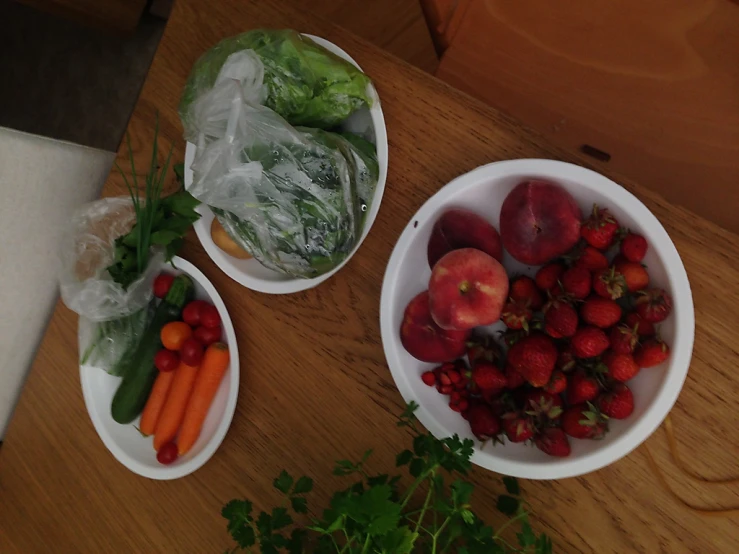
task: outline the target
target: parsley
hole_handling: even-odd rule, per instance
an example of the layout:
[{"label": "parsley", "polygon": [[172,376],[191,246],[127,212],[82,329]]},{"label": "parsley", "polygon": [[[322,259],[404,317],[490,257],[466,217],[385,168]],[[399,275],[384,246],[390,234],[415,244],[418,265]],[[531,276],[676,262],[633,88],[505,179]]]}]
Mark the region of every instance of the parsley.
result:
[{"label": "parsley", "polygon": [[[476,515],[470,504],[474,486],[463,478],[470,468],[473,441],[454,436],[441,440],[419,431],[413,414],[418,405],[412,402],[401,416],[398,425],[410,427],[414,432],[413,447],[396,455],[396,467],[407,467],[413,481],[404,491],[399,486],[400,476],[369,475],[364,465],[373,451],[367,450],[359,463],[340,459],[333,470],[335,475],[359,478],[347,488],[335,493],[320,517],[297,523],[286,506],[291,507],[296,519],[308,512],[306,494],[312,490],[313,481],[305,476],[296,479],[283,470],[272,484],[286,498],[281,506],[254,516],[249,500],[233,500],[224,506],[222,514],[228,521],[227,529],[237,546],[231,552],[242,550],[264,554],[288,553],[365,554],[457,553],[462,554],[505,554],[515,552],[537,554],[552,554],[552,542],[545,534],[536,535],[529,521],[528,504],[521,498],[518,481],[511,477],[502,478],[506,493],[500,496],[497,504],[499,511],[510,518],[495,531]],[[444,476],[454,477],[447,487]],[[519,530],[507,529],[515,524]]]}]

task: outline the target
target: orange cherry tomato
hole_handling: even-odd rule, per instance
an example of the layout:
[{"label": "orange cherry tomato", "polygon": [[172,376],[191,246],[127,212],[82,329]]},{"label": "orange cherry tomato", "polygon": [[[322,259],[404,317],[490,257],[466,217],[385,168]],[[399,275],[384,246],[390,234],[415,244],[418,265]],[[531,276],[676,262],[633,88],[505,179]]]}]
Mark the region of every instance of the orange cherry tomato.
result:
[{"label": "orange cherry tomato", "polygon": [[193,332],[191,327],[187,324],[180,321],[167,323],[161,330],[160,336],[162,344],[166,349],[174,351],[179,351],[182,345],[187,339],[191,337]]}]

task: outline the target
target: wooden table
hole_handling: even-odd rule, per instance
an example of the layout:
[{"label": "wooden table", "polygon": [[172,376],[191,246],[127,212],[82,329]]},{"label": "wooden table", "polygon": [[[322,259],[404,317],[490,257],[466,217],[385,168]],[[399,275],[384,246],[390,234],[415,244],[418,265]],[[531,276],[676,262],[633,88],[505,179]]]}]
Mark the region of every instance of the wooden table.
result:
[{"label": "wooden table", "polygon": [[[520,125],[343,31],[277,2],[222,0],[209,8],[195,0],[178,0],[129,127],[140,168],[148,156],[155,110],[160,109],[162,134],[175,143],[175,157],[183,158],[184,148],[176,106],[188,71],[199,54],[219,39],[253,27],[291,27],[328,38],[347,50],[375,80],[387,119],[390,148],[390,167],[384,201],[374,228],[358,253],[338,275],[315,289],[291,296],[270,296],[243,289],[215,267],[191,234],[182,255],[200,267],[221,293],[231,313],[240,343],[242,381],[237,411],[226,439],[211,461],[193,475],[170,483],[141,479],[116,462],[97,437],[84,406],[78,378],[75,315],[59,303],[50,322],[0,454],[0,552],[221,552],[231,544],[219,508],[231,498],[246,496],[265,508],[277,499],[270,482],[282,467],[294,474],[310,474],[317,482],[310,506],[317,511],[340,482],[330,474],[334,459],[359,457],[366,448],[375,448],[369,469],[378,472],[392,468],[395,454],[407,446],[408,434],[393,424],[403,404],[385,363],[378,324],[381,277],[394,244],[410,216],[435,191],[456,176],[488,161],[526,157],[567,158]],[[683,258],[693,287],[697,323],[695,349],[690,373],[673,415],[682,451],[696,470],[710,477],[726,477],[736,472],[737,436],[736,313],[739,308],[739,237],[665,201],[641,186],[613,176],[643,200],[666,227]],[[533,505],[535,527],[551,534],[558,552],[739,552],[736,519],[699,517],[678,504],[658,485],[641,448],[612,466],[585,477],[552,482],[523,482],[524,493]],[[680,479],[669,459],[662,430],[647,443],[678,492],[695,503],[713,506],[739,504],[736,488],[696,487]],[[478,488],[473,499],[476,510],[496,525],[499,520],[492,506],[501,488],[499,476],[477,468],[471,474]],[[122,194],[122,180],[112,173],[103,194]]]}]

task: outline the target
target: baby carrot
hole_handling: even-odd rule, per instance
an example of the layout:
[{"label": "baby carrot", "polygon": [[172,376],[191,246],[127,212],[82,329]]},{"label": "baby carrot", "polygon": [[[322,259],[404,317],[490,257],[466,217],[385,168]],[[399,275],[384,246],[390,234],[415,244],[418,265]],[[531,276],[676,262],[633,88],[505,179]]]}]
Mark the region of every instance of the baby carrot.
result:
[{"label": "baby carrot", "polygon": [[156,425],[154,440],[154,447],[157,452],[166,443],[174,439],[182,422],[185,410],[198,372],[198,368],[187,365],[181,362],[179,366],[175,371],[175,376],[165,403]]},{"label": "baby carrot", "polygon": [[229,364],[229,349],[224,343],[214,343],[208,347],[205,353],[194,385],[192,394],[189,400],[177,441],[179,454],[183,455],[191,449],[199,436],[207,414]]},{"label": "baby carrot", "polygon": [[166,400],[175,375],[175,371],[164,372],[160,371],[157,377],[141,416],[140,425],[139,427],[142,434],[149,436],[155,433],[156,424]]}]

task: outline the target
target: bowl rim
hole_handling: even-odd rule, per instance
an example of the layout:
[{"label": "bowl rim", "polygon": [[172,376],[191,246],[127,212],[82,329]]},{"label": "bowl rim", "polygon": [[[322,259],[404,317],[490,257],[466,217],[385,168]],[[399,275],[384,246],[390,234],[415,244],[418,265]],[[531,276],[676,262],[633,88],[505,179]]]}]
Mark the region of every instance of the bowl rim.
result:
[{"label": "bowl rim", "polygon": [[[592,170],[566,162],[544,159],[518,159],[489,163],[455,178],[427,200],[411,218],[396,243],[386,269],[381,292],[380,321],[383,346],[390,370],[397,387],[406,402],[414,400],[408,372],[403,370],[398,349],[390,348],[391,342],[386,338],[397,333],[392,321],[393,309],[390,302],[395,296],[400,266],[414,234],[414,220],[424,221],[441,209],[449,198],[466,189],[491,180],[516,175],[533,174],[556,181],[560,179],[573,181],[590,190],[607,191],[607,195],[620,205],[629,205],[630,214],[640,222],[642,229],[653,238],[653,247],[658,250],[667,274],[673,298],[679,298],[674,310],[675,336],[671,359],[664,378],[651,405],[620,437],[603,447],[576,459],[554,458],[546,462],[511,461],[496,456],[490,451],[482,451],[476,447],[471,461],[487,469],[517,477],[533,479],[556,479],[577,476],[600,469],[626,456],[650,436],[660,425],[675,403],[685,380],[690,364],[694,339],[694,309],[688,277],[676,248],[666,231],[651,211],[635,196],[612,180]],[[436,437],[444,437],[451,434],[423,405],[419,405],[416,415],[421,423]]]},{"label": "bowl rim", "polygon": [[[332,270],[317,277],[309,279],[293,278],[274,281],[247,274],[233,265],[230,257],[214,244],[210,234],[210,227],[212,211],[206,206],[201,204],[197,209],[202,216],[194,225],[195,232],[201,244],[210,258],[229,277],[245,287],[255,291],[271,294],[290,294],[314,288],[331,277],[343,268],[356,253],[366,238],[378,215],[386,184],[388,168],[388,143],[386,126],[379,96],[373,82],[368,85],[370,95],[373,99],[373,104],[369,109],[370,115],[375,131],[375,143],[379,168],[379,175],[371,207],[366,219],[362,233],[357,243],[346,258]],[[303,35],[348,61],[361,70],[359,64],[341,48],[328,40],[311,34],[303,33]],[[196,148],[194,144],[187,142],[185,153],[185,188],[189,188],[193,178],[191,167]],[[269,271],[266,267],[262,271]]]},{"label": "bowl rim", "polygon": [[[100,415],[94,408],[90,379],[93,373],[103,370],[87,365],[80,366],[80,378],[85,406],[97,433],[106,447],[121,464],[133,472],[147,478],[157,480],[171,480],[189,475],[204,465],[212,456],[222,443],[233,419],[239,392],[240,366],[236,336],[230,316],[222,299],[214,286],[200,270],[191,263],[175,255],[171,264],[178,270],[186,274],[204,288],[210,300],[219,312],[230,353],[230,364],[228,370],[230,374],[229,390],[223,416],[213,435],[198,454],[181,465],[155,467],[146,465],[131,457],[107,432]],[[162,267],[165,268],[170,264],[164,263]]]}]

